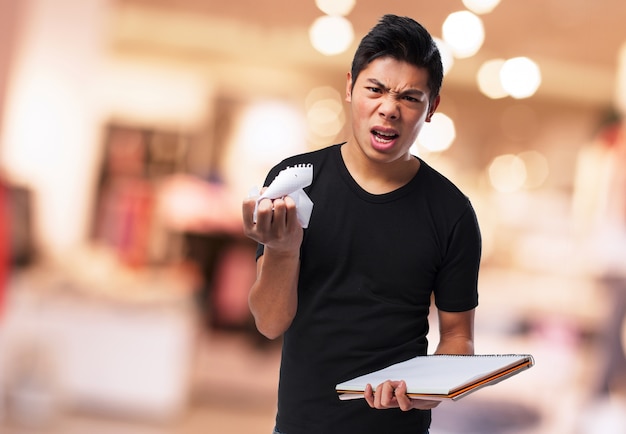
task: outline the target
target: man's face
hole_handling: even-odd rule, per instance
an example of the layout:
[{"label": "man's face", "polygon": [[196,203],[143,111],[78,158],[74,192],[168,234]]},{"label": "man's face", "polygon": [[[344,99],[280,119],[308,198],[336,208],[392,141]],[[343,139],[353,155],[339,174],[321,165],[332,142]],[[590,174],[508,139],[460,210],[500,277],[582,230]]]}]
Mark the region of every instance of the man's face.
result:
[{"label": "man's face", "polygon": [[352,87],[352,78],[349,73],[345,100],[351,104],[353,136],[362,152],[369,158],[378,162],[390,162],[410,157],[409,151],[424,123],[429,121],[439,102],[439,96],[433,103],[429,104],[430,91],[428,85],[428,74],[427,70],[390,57],[384,57],[373,61],[359,73],[356,81]]}]

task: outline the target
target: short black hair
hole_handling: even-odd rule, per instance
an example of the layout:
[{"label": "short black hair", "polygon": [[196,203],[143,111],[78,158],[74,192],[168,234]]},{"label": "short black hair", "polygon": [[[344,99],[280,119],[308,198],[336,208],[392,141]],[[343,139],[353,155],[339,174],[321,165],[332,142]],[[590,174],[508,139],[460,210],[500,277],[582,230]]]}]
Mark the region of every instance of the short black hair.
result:
[{"label": "short black hair", "polygon": [[443,69],[440,52],[430,33],[420,24],[412,18],[386,14],[380,20],[361,41],[355,53],[351,67],[352,87],[360,73],[370,63],[377,58],[388,57],[403,61],[427,70],[429,75],[428,82],[431,103],[439,94],[443,79]]}]

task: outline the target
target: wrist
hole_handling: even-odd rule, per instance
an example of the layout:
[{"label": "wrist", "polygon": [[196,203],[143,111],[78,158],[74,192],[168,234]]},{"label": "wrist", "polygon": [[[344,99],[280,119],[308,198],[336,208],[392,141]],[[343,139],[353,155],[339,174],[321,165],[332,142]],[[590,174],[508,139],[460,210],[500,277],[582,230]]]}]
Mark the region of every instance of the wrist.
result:
[{"label": "wrist", "polygon": [[292,249],[286,248],[284,249],[265,245],[264,250],[264,255],[267,261],[268,256],[274,260],[299,260],[300,256],[300,249]]}]

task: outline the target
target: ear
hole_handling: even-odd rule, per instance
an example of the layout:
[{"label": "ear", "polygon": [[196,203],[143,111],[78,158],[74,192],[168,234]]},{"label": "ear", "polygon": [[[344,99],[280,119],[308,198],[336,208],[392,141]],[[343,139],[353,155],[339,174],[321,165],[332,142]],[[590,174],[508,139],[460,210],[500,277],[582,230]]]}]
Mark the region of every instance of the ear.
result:
[{"label": "ear", "polygon": [[433,102],[429,108],[429,109],[425,122],[430,122],[432,117],[436,110],[440,102],[440,95],[438,95]]},{"label": "ear", "polygon": [[349,103],[351,102],[352,84],[352,79],[351,72],[348,72],[347,75],[346,90],[346,94],[345,101]]}]

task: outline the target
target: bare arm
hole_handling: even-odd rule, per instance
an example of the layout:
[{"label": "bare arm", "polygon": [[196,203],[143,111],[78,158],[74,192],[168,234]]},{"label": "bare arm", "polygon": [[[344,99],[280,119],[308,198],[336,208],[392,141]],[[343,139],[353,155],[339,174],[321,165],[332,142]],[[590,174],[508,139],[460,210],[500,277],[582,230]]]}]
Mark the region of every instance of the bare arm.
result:
[{"label": "bare arm", "polygon": [[475,309],[462,312],[447,312],[439,310],[438,312],[440,339],[435,354],[474,354],[474,323]]},{"label": "bare arm", "polygon": [[257,260],[257,277],[249,292],[249,306],[258,330],[268,338],[274,339],[282,335],[291,324],[297,309],[297,284],[299,273],[299,252],[304,232],[297,221],[295,202],[288,196],[283,199],[270,200],[266,199],[260,202],[257,211],[257,222],[253,223],[253,214],[256,199],[247,199],[243,204],[244,233],[249,237],[265,246],[264,255]]}]

